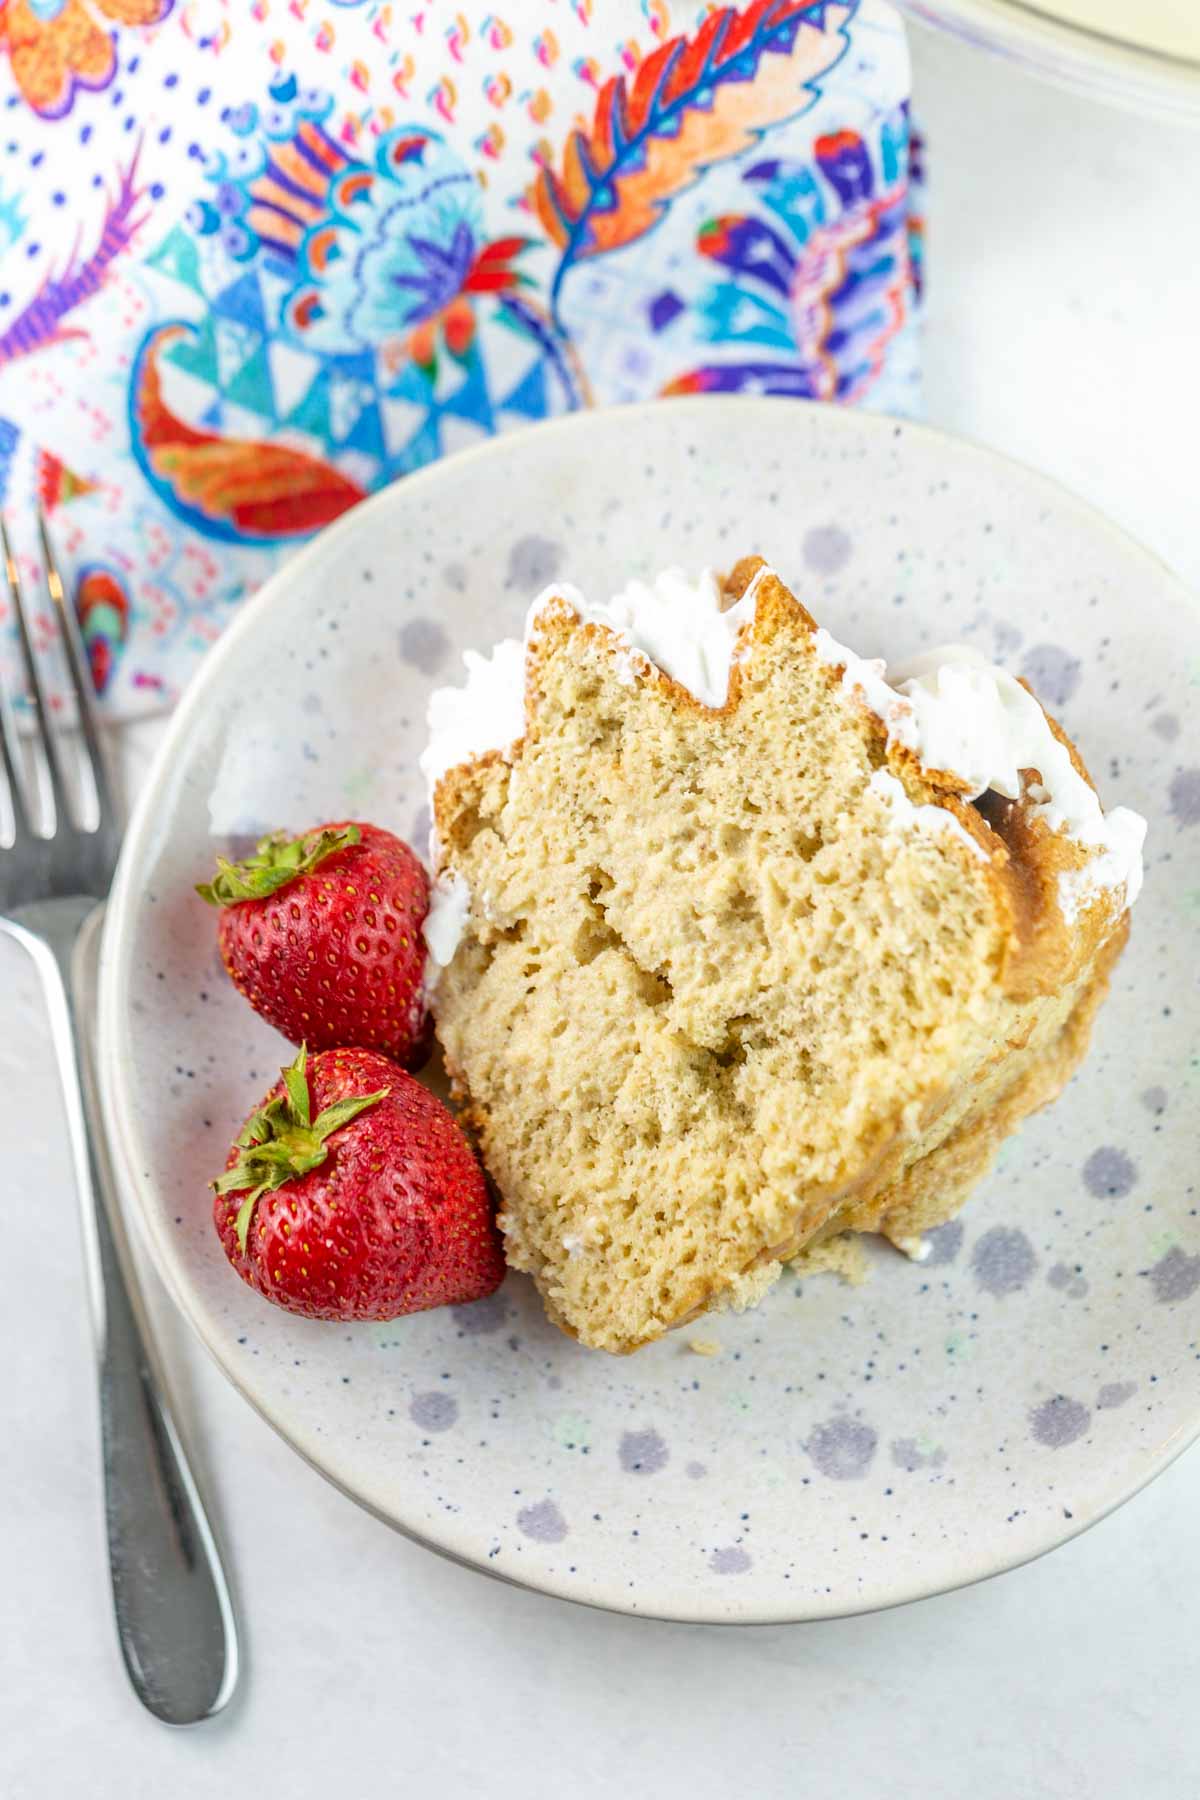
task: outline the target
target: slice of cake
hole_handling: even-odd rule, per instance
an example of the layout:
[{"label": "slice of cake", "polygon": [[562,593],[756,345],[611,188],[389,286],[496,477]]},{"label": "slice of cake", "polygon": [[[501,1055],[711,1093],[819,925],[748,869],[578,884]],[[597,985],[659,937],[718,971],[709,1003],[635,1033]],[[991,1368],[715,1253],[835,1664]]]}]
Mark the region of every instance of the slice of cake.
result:
[{"label": "slice of cake", "polygon": [[882,1232],[904,1248],[958,1209],[1007,1132],[1059,1090],[1082,1054],[1140,883],[1143,821],[1123,808],[1105,816],[1077,752],[1024,686],[965,648],[934,652],[902,671],[859,659],[817,626],[769,567],[749,558],[724,583],[672,573],[597,607],[567,586],[548,589],[531,607],[525,640],[468,659],[468,685],[433,695],[425,770],[433,789],[437,891],[428,931],[437,1033],[467,1122],[500,1193],[508,1261],[533,1275],[552,1320],[590,1346],[627,1353],[716,1304],[754,1301],[786,1260],[845,1231]]}]

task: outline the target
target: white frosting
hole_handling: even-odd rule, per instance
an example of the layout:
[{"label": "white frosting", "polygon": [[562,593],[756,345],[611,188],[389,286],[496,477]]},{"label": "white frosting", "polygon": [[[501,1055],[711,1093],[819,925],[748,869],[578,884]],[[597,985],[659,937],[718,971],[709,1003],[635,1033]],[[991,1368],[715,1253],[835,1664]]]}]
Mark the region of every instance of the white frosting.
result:
[{"label": "white frosting", "polygon": [[1104,823],[1109,842],[1107,847],[1078,869],[1060,874],[1058,886],[1060,908],[1068,923],[1073,923],[1080,913],[1088,908],[1102,892],[1124,886],[1126,905],[1132,905],[1140,892],[1143,878],[1142,849],[1147,827],[1145,819],[1129,808],[1115,808],[1105,816]]},{"label": "white frosting", "polygon": [[453,959],[465,930],[471,899],[469,883],[452,869],[438,875],[432,886],[429,910],[421,928],[428,951],[424,975],[424,990],[427,1001],[435,990],[442,971]]},{"label": "white frosting", "polygon": [[448,769],[492,750],[508,751],[524,731],[524,646],[515,638],[500,640],[487,657],[472,649],[463,654],[468,680],[463,688],[439,688],[431,694],[428,706],[429,743],[420,758],[420,767],[431,790]]},{"label": "white frosting", "polygon": [[668,569],[651,583],[633,582],[609,601],[591,604],[570,584],[550,585],[530,605],[523,640],[504,639],[486,656],[470,649],[463,655],[468,677],[464,687],[435,689],[428,704],[429,742],[419,761],[431,791],[448,769],[492,750],[507,754],[524,733],[525,653],[540,616],[554,599],[571,607],[583,622],[606,626],[617,639],[614,648],[619,679],[631,684],[653,664],[709,707],[725,704],[738,635],[754,616],[760,572],[734,607],[721,611],[721,587],[715,574],[707,569],[693,582],[679,569]]},{"label": "white frosting", "polygon": [[925,1263],[933,1253],[933,1244],[919,1234],[891,1240],[896,1248],[912,1261],[916,1263]]},{"label": "white frosting", "polygon": [[[618,638],[619,673],[630,681],[639,665],[653,664],[686,689],[705,706],[717,709],[725,704],[738,636],[743,626],[754,619],[761,570],[738,601],[724,611],[722,586],[713,570],[705,570],[693,581],[679,568],[668,568],[649,583],[634,580],[609,601],[594,605],[580,601],[574,603],[582,621],[608,627]],[[550,589],[533,604],[535,611],[558,590]]]},{"label": "white frosting", "polygon": [[[883,659],[861,659],[821,628],[814,635],[818,659],[843,668],[841,687],[873,710],[886,728],[888,741],[910,749],[925,768],[959,776],[973,799],[989,789],[1014,800],[1022,794],[1022,770],[1037,769],[1042,782],[1025,790],[1033,812],[1053,830],[1095,852],[1083,868],[1060,876],[1060,904],[1068,923],[1105,891],[1121,891],[1130,906],[1141,889],[1145,820],[1123,806],[1105,815],[1094,791],[1075,769],[1067,748],[1056,739],[1040,705],[1014,678],[966,645],[933,649],[889,672]],[[525,732],[525,657],[540,618],[554,600],[567,604],[583,622],[605,626],[612,634],[617,677],[630,684],[657,667],[711,709],[724,705],[743,627],[753,622],[763,567],[734,606],[722,611],[722,587],[711,569],[690,580],[680,569],[668,569],[651,582],[633,581],[607,602],[591,603],[570,584],[551,585],[533,599],[522,639],[504,639],[487,655],[465,652],[466,686],[437,689],[428,702],[429,741],[419,763],[432,791],[448,769],[493,750],[508,755]],[[428,947],[426,991],[431,994],[461,941],[472,896],[463,878],[453,873],[438,877],[423,930]],[[890,807],[892,828],[956,834],[982,859],[985,851],[943,807],[913,804],[892,773],[879,769],[869,785]]]},{"label": "white frosting", "polygon": [[1014,800],[1022,795],[1022,770],[1037,769],[1042,781],[1026,790],[1033,817],[1042,817],[1050,829],[1096,853],[1082,870],[1060,877],[1060,903],[1068,922],[1104,891],[1123,891],[1125,904],[1132,905],[1141,888],[1145,820],[1122,806],[1105,815],[1094,791],[1075,768],[1067,747],[1056,738],[1038,701],[1012,676],[966,646],[940,646],[888,672],[884,661],[859,659],[822,629],[816,633],[816,654],[825,663],[843,666],[842,689],[859,695],[886,727],[888,741],[911,749],[925,768],[959,776],[972,799],[989,789]]},{"label": "white frosting", "polygon": [[[464,687],[435,689],[428,704],[429,741],[419,763],[431,793],[448,769],[494,750],[507,756],[525,732],[525,658],[540,617],[555,599],[571,607],[583,622],[606,626],[613,634],[617,678],[631,685],[654,665],[688,689],[704,705],[718,707],[725,703],[739,632],[754,617],[759,574],[734,606],[723,612],[721,584],[710,569],[692,581],[679,569],[668,569],[650,583],[634,581],[609,601],[592,604],[571,584],[550,585],[535,598],[528,611],[523,639],[501,639],[487,656],[470,649],[463,656],[467,677]],[[424,985],[427,998],[435,992],[442,969],[451,962],[464,932],[471,899],[468,884],[457,874],[437,878],[423,930],[428,948]],[[431,827],[431,861],[438,861],[436,838]]]},{"label": "white frosting", "polygon": [[878,769],[871,775],[868,787],[887,803],[891,814],[890,825],[891,829],[914,829],[957,836],[979,860],[988,861],[987,852],[949,811],[937,805],[913,803],[896,777],[886,770]]}]

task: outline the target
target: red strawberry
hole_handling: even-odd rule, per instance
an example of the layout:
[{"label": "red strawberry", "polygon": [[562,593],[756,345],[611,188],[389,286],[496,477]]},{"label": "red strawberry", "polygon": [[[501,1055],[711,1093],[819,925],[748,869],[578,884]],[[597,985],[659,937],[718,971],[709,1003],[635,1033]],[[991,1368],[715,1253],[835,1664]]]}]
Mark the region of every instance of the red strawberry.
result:
[{"label": "red strawberry", "polygon": [[314,1050],[358,1044],[378,1049],[409,1067],[420,1067],[429,1049],[428,1015],[422,988],[426,949],[420,929],[429,907],[429,880],[413,851],[396,836],[366,823],[324,825],[294,840],[279,832],[260,841],[255,855],[238,864],[219,857],[216,878],[196,889],[203,899],[223,909],[219,926],[221,957],[236,987],[271,1025],[294,1043],[307,1042]]},{"label": "red strawberry", "polygon": [[504,1276],[504,1260],[482,1171],[449,1111],[427,1089],[375,1051],[352,1049],[325,1051],[308,1061],[304,1046],[238,1137],[215,1188],[214,1221],[231,1264],[253,1289],[287,1310],[317,1319],[386,1320],[436,1306],[472,1302],[493,1292]]}]

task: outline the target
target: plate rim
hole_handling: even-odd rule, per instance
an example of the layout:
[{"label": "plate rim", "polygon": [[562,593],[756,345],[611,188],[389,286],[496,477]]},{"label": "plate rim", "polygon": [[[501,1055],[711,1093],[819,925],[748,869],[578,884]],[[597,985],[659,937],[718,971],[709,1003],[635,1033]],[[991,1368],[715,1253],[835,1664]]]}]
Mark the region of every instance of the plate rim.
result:
[{"label": "plate rim", "polygon": [[159,801],[182,744],[230,658],[275,607],[286,604],[291,585],[341,538],[352,543],[398,496],[435,483],[469,462],[503,461],[515,441],[531,434],[586,435],[600,419],[660,415],[665,407],[687,414],[788,408],[823,417],[820,429],[889,438],[911,437],[1017,474],[1055,504],[1082,517],[1088,526],[1155,570],[1194,616],[1198,603],[1186,583],[1156,552],[1053,477],[963,435],[920,423],[820,402],[769,396],[679,396],[570,414],[495,437],[404,476],[359,503],[300,547],[242,607],[201,660],[171,716],[144,777],[129,819],[108,901],[100,950],[97,1046],[102,1108],[110,1144],[126,1177],[138,1238],[172,1302],[233,1388],[301,1459],[355,1504],[410,1541],[450,1561],[504,1583],[598,1610],[666,1622],[732,1625],[790,1624],[865,1615],[950,1593],[1034,1562],[1099,1523],[1145,1488],[1200,1437],[1200,1400],[1191,1423],[1157,1446],[1132,1478],[1100,1507],[1032,1551],[990,1557],[989,1564],[933,1586],[916,1574],[883,1596],[847,1597],[828,1608],[789,1597],[778,1608],[754,1603],[734,1615],[703,1605],[656,1608],[630,1605],[619,1589],[601,1580],[594,1596],[577,1591],[555,1573],[500,1571],[479,1555],[432,1536],[358,1492],[321,1457],[315,1444],[253,1390],[189,1296],[173,1241],[161,1225],[152,1178],[143,1171],[142,1137],[135,1123],[130,1086],[124,1079],[133,1027],[132,1011],[125,1005],[134,936],[132,928],[147,840],[162,817]]},{"label": "plate rim", "polygon": [[1173,123],[1200,122],[1200,63],[1112,36],[1047,12],[1038,0],[898,0],[901,10],[917,22],[1003,59],[1056,86],[1144,114],[1166,109]]}]

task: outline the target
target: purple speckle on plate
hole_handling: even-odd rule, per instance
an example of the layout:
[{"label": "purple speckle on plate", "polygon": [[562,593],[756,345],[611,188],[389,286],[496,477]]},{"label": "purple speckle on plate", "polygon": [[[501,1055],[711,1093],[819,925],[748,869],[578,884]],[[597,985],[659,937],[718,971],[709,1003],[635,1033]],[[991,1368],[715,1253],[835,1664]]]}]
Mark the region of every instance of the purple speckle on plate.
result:
[{"label": "purple speckle on plate", "polygon": [[1200,768],[1188,768],[1177,772],[1170,783],[1169,796],[1171,813],[1180,825],[1191,826],[1200,823]]},{"label": "purple speckle on plate", "polygon": [[524,1535],[538,1542],[553,1544],[561,1542],[568,1535],[568,1526],[560,1510],[552,1500],[547,1499],[523,1508],[517,1514],[517,1526]]},{"label": "purple speckle on plate", "polygon": [[831,575],[841,570],[849,560],[852,549],[852,541],[845,530],[833,523],[811,528],[804,536],[801,549],[805,566],[816,574]]},{"label": "purple speckle on plate", "polygon": [[1053,708],[1060,708],[1066,705],[1078,686],[1082,665],[1080,659],[1058,646],[1042,644],[1030,649],[1022,660],[1021,673],[1044,704]]},{"label": "purple speckle on plate", "polygon": [[1056,1395],[1034,1409],[1031,1415],[1031,1431],[1036,1441],[1050,1448],[1062,1448],[1074,1442],[1086,1432],[1091,1418],[1090,1410],[1079,1401],[1064,1395]]},{"label": "purple speckle on plate", "polygon": [[437,1433],[448,1430],[456,1423],[458,1416],[458,1403],[450,1394],[436,1390],[415,1395],[412,1399],[409,1407],[410,1419],[424,1431]]},{"label": "purple speckle on plate", "polygon": [[1134,1163],[1124,1151],[1113,1146],[1103,1146],[1093,1151],[1084,1164],[1083,1177],[1088,1190],[1095,1198],[1120,1198],[1129,1193],[1135,1184],[1137,1173]]},{"label": "purple speckle on plate", "polygon": [[971,1268],[978,1286],[998,1298],[1018,1291],[1028,1283],[1036,1267],[1036,1258],[1032,1245],[1024,1232],[1015,1228],[996,1226],[987,1231],[977,1242],[971,1255]]},{"label": "purple speckle on plate", "polygon": [[752,1559],[747,1551],[737,1545],[715,1548],[710,1558],[709,1567],[717,1574],[743,1574],[752,1567]]},{"label": "purple speckle on plate", "polygon": [[622,1435],[619,1448],[620,1465],[626,1472],[646,1475],[658,1472],[667,1464],[669,1457],[668,1447],[659,1433],[652,1429],[633,1432],[627,1432]]},{"label": "purple speckle on plate", "polygon": [[804,1447],[821,1473],[834,1480],[850,1480],[862,1478],[867,1472],[875,1455],[878,1439],[876,1431],[866,1423],[846,1417],[836,1417],[814,1427]]},{"label": "purple speckle on plate", "polygon": [[540,589],[555,578],[563,564],[564,550],[561,544],[538,535],[532,534],[517,539],[510,549],[504,586],[519,591],[530,599]]},{"label": "purple speckle on plate", "polygon": [[929,1250],[923,1261],[925,1268],[953,1263],[961,1247],[965,1229],[961,1220],[954,1219],[928,1230],[923,1234],[923,1241]]},{"label": "purple speckle on plate", "polygon": [[398,641],[401,659],[411,667],[426,675],[434,675],[444,662],[450,649],[450,641],[444,627],[436,620],[421,617],[407,620],[400,629]]},{"label": "purple speckle on plate", "polygon": [[1191,1298],[1200,1286],[1200,1254],[1190,1255],[1175,1245],[1149,1270],[1149,1277],[1156,1300],[1163,1304],[1175,1303]]},{"label": "purple speckle on plate", "polygon": [[474,1336],[490,1334],[501,1330],[508,1315],[508,1304],[502,1293],[497,1293],[483,1299],[464,1305],[453,1306],[450,1310],[458,1327],[465,1335]]}]

